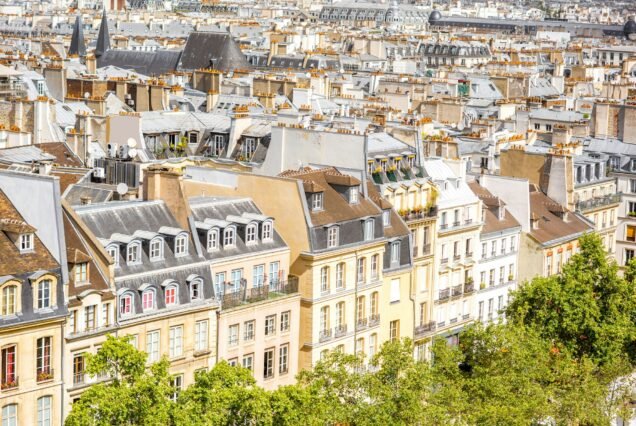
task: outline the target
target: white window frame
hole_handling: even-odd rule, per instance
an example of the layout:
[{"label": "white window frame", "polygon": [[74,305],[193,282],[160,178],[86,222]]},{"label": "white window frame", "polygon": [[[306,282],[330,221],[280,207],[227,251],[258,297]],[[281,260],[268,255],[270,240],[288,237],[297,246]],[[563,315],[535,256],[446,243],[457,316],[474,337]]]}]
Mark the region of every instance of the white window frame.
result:
[{"label": "white window frame", "polygon": [[149,256],[151,261],[155,261],[163,259],[163,239],[160,237],[155,237],[150,241],[150,245]]},{"label": "white window frame", "polygon": [[324,209],[323,208],[323,193],[321,192],[317,192],[312,194],[311,199],[312,204],[311,207],[312,211],[316,211]]},{"label": "white window frame", "polygon": [[383,226],[385,227],[389,227],[390,225],[390,211],[388,210],[384,210],[382,213]]},{"label": "white window frame", "polygon": [[399,241],[396,241],[391,243],[391,248],[390,259],[392,264],[399,264],[400,260],[400,256],[401,244]]},{"label": "white window frame", "polygon": [[271,241],[273,238],[273,226],[272,221],[268,220],[268,221],[263,222],[261,226],[261,237],[263,241]]},{"label": "white window frame", "polygon": [[246,244],[249,245],[255,244],[257,241],[257,225],[255,224],[248,224],[246,227]]},{"label": "white window frame", "polygon": [[358,186],[354,186],[350,188],[349,189],[349,195],[348,193],[349,204],[358,204],[359,202],[359,188]]},{"label": "white window frame", "polygon": [[[168,286],[167,286],[164,292],[164,302],[166,306],[171,306],[178,305],[179,297],[179,289],[177,285],[176,284],[172,284]],[[174,302],[168,303],[168,292],[174,290]]]},{"label": "white window frame", "polygon": [[171,359],[179,357],[183,355],[183,325],[178,325],[170,327],[169,332],[169,356]]},{"label": "white window frame", "polygon": [[375,220],[371,218],[364,221],[364,241],[372,241],[375,237],[374,233],[375,229]]},{"label": "white window frame", "polygon": [[188,253],[188,240],[187,235],[183,234],[179,235],[175,238],[175,256],[177,257],[186,256]]},{"label": "white window frame", "polygon": [[159,360],[160,356],[160,330],[156,330],[146,333],[146,351],[148,356],[147,358],[150,363],[155,362]]},{"label": "white window frame", "polygon": [[229,227],[224,230],[223,241],[223,246],[226,247],[232,247],[235,245],[236,241],[236,232],[234,227]]},{"label": "white window frame", "polygon": [[195,323],[195,351],[201,351],[209,349],[209,320],[200,320]]},{"label": "white window frame", "polygon": [[128,265],[135,265],[141,263],[141,246],[139,242],[135,241],[128,244],[127,247],[127,254],[126,259]]},{"label": "white window frame", "polygon": [[[156,291],[153,287],[148,289],[144,290],[142,294],[142,311],[144,312],[156,309]],[[152,296],[152,306],[147,308],[146,307],[146,300],[145,296],[151,294]]]},{"label": "white window frame", "polygon": [[108,253],[112,258],[114,262],[114,266],[117,267],[119,266],[119,246],[115,245],[108,245],[106,249]]},{"label": "white window frame", "polygon": [[[52,409],[51,411],[52,401],[52,396],[46,395],[37,399],[37,426],[51,426],[51,417]],[[4,424],[4,418],[3,420],[3,426]]]},{"label": "white window frame", "polygon": [[[190,300],[194,301],[195,300],[200,300],[204,299],[203,294],[203,283],[201,279],[198,278],[191,281],[190,286]],[[195,291],[195,288],[198,295],[196,296],[194,295]]]},{"label": "white window frame", "polygon": [[335,225],[330,227],[327,230],[327,248],[334,248],[338,246],[339,244],[339,226]]},{"label": "white window frame", "polygon": [[[120,316],[125,317],[133,314],[133,307],[134,299],[133,295],[129,292],[128,292],[121,295],[119,299],[120,304],[119,309]],[[123,301],[128,300],[128,303]]]},{"label": "white window frame", "polygon": [[219,230],[215,228],[210,230],[207,235],[207,250],[208,252],[219,249]]},{"label": "white window frame", "polygon": [[28,233],[24,234],[21,234],[20,237],[19,248],[21,253],[23,253],[30,252],[34,250],[34,234],[32,233]]}]

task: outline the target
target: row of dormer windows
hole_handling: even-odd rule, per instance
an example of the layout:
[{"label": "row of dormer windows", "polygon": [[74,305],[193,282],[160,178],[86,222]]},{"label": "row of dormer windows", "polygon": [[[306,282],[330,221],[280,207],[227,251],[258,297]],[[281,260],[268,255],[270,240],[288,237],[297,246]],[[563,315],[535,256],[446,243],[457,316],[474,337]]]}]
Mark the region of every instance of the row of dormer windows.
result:
[{"label": "row of dormer windows", "polygon": [[[157,309],[157,289],[152,287],[141,290],[141,302],[142,312],[149,312]],[[120,297],[119,312],[122,317],[132,315],[134,312],[133,304],[136,297],[132,290],[126,290]],[[179,304],[179,287],[176,282],[166,286],[163,293],[165,307],[175,306]],[[190,301],[194,301],[203,299],[203,283],[201,279],[193,279],[189,286]]]},{"label": "row of dormer windows", "polygon": [[[207,234],[207,241],[206,246],[208,251],[212,251],[220,249],[221,236],[222,234],[222,243],[223,247],[230,248],[236,246],[237,234],[236,226],[231,225],[222,230],[219,228],[210,229]],[[258,243],[259,232],[259,228],[257,223],[251,223],[245,226],[245,245],[252,245]],[[266,221],[261,224],[260,235],[260,239],[264,242],[270,242],[273,238],[273,226],[271,221]]]},{"label": "row of dormer windows", "polygon": [[[142,260],[142,245],[140,241],[136,240],[129,243],[125,246],[125,258],[126,264],[130,266],[140,264]],[[150,261],[159,261],[164,259],[164,250],[165,242],[162,237],[158,236],[149,241],[149,257]],[[174,253],[175,257],[179,257],[188,255],[188,237],[186,233],[176,236],[174,243]],[[118,244],[112,244],[106,247],[109,254],[114,260],[116,267],[119,266],[120,248]]]},{"label": "row of dormer windows", "polygon": [[[11,316],[16,315],[22,312],[20,292],[22,283],[16,282],[10,282],[0,287],[0,316]],[[38,281],[33,284],[33,307],[34,311],[53,308],[56,302],[55,291],[55,286],[56,282],[52,279],[47,278]]]}]

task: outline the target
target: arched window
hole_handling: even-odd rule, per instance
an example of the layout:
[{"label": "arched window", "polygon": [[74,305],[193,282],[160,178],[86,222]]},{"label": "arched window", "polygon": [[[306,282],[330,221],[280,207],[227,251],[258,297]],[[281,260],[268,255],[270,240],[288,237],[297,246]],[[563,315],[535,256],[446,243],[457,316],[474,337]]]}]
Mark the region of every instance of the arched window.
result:
[{"label": "arched window", "polygon": [[37,400],[37,412],[38,426],[51,426],[51,408],[52,396],[43,396]]},{"label": "arched window", "polygon": [[262,225],[262,230],[261,232],[263,241],[271,241],[273,237],[273,233],[272,230],[273,226],[271,221],[264,221]]},{"label": "arched window", "polygon": [[131,315],[133,312],[133,295],[129,293],[124,293],[120,298],[120,315],[123,316]]},{"label": "arched window", "polygon": [[155,309],[156,304],[155,303],[156,297],[155,299],[156,294],[154,289],[146,289],[142,294],[142,305],[143,311]]},{"label": "arched window", "polygon": [[18,309],[18,285],[8,285],[3,287],[1,293],[1,309],[0,313],[4,316],[5,315],[13,315],[17,313]]},{"label": "arched window", "polygon": [[2,407],[2,426],[18,426],[17,404],[9,404]]},{"label": "arched window", "polygon": [[215,228],[209,231],[207,235],[207,249],[208,251],[212,251],[218,249],[219,245],[219,230]]},{"label": "arched window", "polygon": [[165,306],[169,306],[177,304],[178,300],[178,289],[177,285],[172,285],[168,286],[165,290]]},{"label": "arched window", "polygon": [[106,247],[106,249],[108,253],[114,261],[115,267],[119,267],[119,247],[116,245],[110,245]]},{"label": "arched window", "polygon": [[246,228],[246,244],[252,244],[256,243],[257,228],[257,224],[248,224]]},{"label": "arched window", "polygon": [[191,282],[190,287],[190,296],[191,300],[199,300],[203,299],[203,284],[201,279],[195,279]]},{"label": "arched window", "polygon": [[133,265],[141,263],[141,247],[139,242],[133,241],[127,245],[127,254],[126,259],[128,265]]},{"label": "arched window", "polygon": [[229,247],[234,246],[235,242],[235,228],[231,227],[224,229],[224,239],[223,243],[224,247]]},{"label": "arched window", "polygon": [[150,249],[149,256],[151,261],[155,261],[163,259],[163,248],[164,246],[162,237],[156,237],[151,240],[150,245]]},{"label": "arched window", "polygon": [[188,239],[186,234],[182,234],[178,236],[177,236],[175,240],[175,256],[184,256],[188,254]]}]

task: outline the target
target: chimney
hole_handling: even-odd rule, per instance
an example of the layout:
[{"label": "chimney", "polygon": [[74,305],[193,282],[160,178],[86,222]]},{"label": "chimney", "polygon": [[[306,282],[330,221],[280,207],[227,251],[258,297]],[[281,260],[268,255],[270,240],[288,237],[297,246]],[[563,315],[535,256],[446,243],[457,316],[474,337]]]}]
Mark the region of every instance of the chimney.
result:
[{"label": "chimney", "polygon": [[211,90],[207,92],[206,99],[206,112],[211,112],[214,108],[218,101],[219,97],[219,93],[216,91]]}]

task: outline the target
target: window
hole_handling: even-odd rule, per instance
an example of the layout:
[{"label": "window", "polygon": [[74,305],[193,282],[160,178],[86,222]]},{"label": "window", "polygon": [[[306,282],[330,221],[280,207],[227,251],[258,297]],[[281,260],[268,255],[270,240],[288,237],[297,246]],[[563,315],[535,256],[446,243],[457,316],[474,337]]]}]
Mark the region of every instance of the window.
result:
[{"label": "window", "polygon": [[202,351],[208,349],[208,320],[202,320],[195,323],[195,351]]},{"label": "window", "polygon": [[183,388],[183,376],[181,373],[180,375],[176,375],[172,376],[170,380],[170,384],[173,389],[173,392],[170,398],[172,401],[176,402],[177,398],[178,398],[179,394]]},{"label": "window", "polygon": [[390,212],[389,210],[385,210],[382,212],[382,216],[383,226],[386,227],[390,226]]},{"label": "window", "polygon": [[242,366],[245,368],[251,370],[249,371],[253,371],[253,354],[247,354],[249,355],[245,355],[242,360]]},{"label": "window", "polygon": [[215,274],[215,278],[214,285],[215,295],[223,295],[224,293],[224,287],[226,276],[224,272],[220,272],[222,273],[217,273]]},{"label": "window", "polygon": [[363,283],[366,273],[366,260],[364,257],[360,257],[356,263],[356,278],[358,282],[359,283]]},{"label": "window", "polygon": [[374,356],[376,352],[377,348],[377,334],[374,333],[369,336],[369,342],[368,340],[369,345],[368,354],[370,358]]},{"label": "window", "polygon": [[284,374],[288,372],[288,365],[289,345],[287,344],[279,346],[279,374]]},{"label": "window", "polygon": [[364,322],[366,315],[366,300],[365,296],[359,296],[357,299],[356,304],[357,302],[356,310],[357,308],[357,313],[356,317],[357,323],[361,323]]},{"label": "window", "polygon": [[191,144],[197,144],[198,140],[198,133],[196,132],[189,132],[188,134],[189,138],[188,143]]},{"label": "window", "polygon": [[280,278],[281,273],[280,268],[280,264],[279,260],[274,262],[269,263],[269,279],[270,287],[274,286],[275,284],[279,283],[281,276]]},{"label": "window", "polygon": [[135,335],[129,335],[129,342],[135,349],[139,349],[138,344],[140,343],[138,342],[139,338],[137,334]]},{"label": "window", "polygon": [[228,333],[228,342],[229,346],[234,346],[238,344],[239,340],[239,324],[234,324],[229,326]]},{"label": "window", "polygon": [[327,243],[327,247],[330,248],[337,247],[339,243],[339,229],[337,226],[333,226],[329,228],[328,227]]},{"label": "window", "polygon": [[217,135],[219,134],[215,135],[214,134],[213,150],[212,155],[215,156],[220,156],[222,153],[224,146],[224,136],[222,135]]},{"label": "window", "polygon": [[355,351],[358,354],[364,354],[364,338],[361,337],[356,340]]},{"label": "window", "polygon": [[234,228],[228,228],[224,230],[224,242],[223,240],[224,247],[227,246],[229,247],[234,245],[235,243],[235,232]]},{"label": "window", "polygon": [[290,321],[291,313],[290,311],[286,311],[281,313],[280,326],[280,331],[282,332],[286,332],[290,330]]},{"label": "window", "polygon": [[187,241],[188,240],[187,236],[183,235],[176,237],[175,244],[175,256],[183,256],[188,254],[188,250]]},{"label": "window", "polygon": [[244,340],[246,341],[250,341],[254,339],[255,335],[255,320],[250,320],[252,321],[248,321],[244,322]]},{"label": "window", "polygon": [[84,353],[80,353],[73,356],[73,385],[84,384]]},{"label": "window", "polygon": [[259,265],[255,265],[253,268],[253,286],[258,287],[259,287],[263,286],[265,279],[265,273],[264,271],[265,265],[263,264]]},{"label": "window", "polygon": [[336,288],[339,289],[343,289],[345,286],[345,268],[346,266],[344,262],[343,262],[336,264]]},{"label": "window", "polygon": [[132,314],[132,297],[130,294],[126,294],[120,297],[120,315],[124,316]]},{"label": "window", "polygon": [[20,252],[25,252],[32,251],[34,248],[34,235],[33,233],[30,233],[26,234],[21,234],[20,237],[19,246]]},{"label": "window", "polygon": [[231,282],[233,289],[234,292],[238,291],[240,287],[242,279],[243,271],[243,269],[235,269],[231,271]]},{"label": "window", "polygon": [[379,293],[374,291],[371,295],[370,303],[371,315],[373,317],[377,317],[379,310]]},{"label": "window", "polygon": [[317,193],[312,194],[311,199],[311,203],[312,209],[313,211],[322,210],[323,208],[323,192],[319,192]]},{"label": "window", "polygon": [[159,360],[159,344],[160,332],[161,331],[158,330],[147,333],[146,338],[146,351],[148,355],[148,362],[155,362]]},{"label": "window", "polygon": [[484,302],[482,301],[480,301],[478,305],[478,320],[481,321],[483,320],[484,310]]},{"label": "window", "polygon": [[165,291],[165,306],[169,306],[177,304],[178,290],[177,286],[176,285],[172,285],[168,287],[167,287]]},{"label": "window", "polygon": [[142,305],[143,311],[155,309],[155,291],[154,289],[150,289],[145,291],[142,294]]},{"label": "window", "polygon": [[345,324],[345,302],[340,302],[336,304],[336,321],[335,325],[336,329],[340,329],[344,328]]},{"label": "window", "polygon": [[630,179],[630,192],[632,193],[636,193],[636,179]]},{"label": "window", "polygon": [[118,267],[119,263],[119,251],[118,247],[114,246],[109,246],[107,249],[108,254],[110,255],[113,260],[115,264],[115,267]]},{"label": "window", "polygon": [[83,262],[85,263],[80,263],[75,265],[74,270],[75,268],[75,283],[83,283],[87,282],[87,275],[88,263]]},{"label": "window", "polygon": [[51,280],[42,280],[38,285],[38,290],[37,307],[38,309],[51,308],[51,285],[52,284]]},{"label": "window", "polygon": [[69,313],[69,329],[71,333],[76,333],[77,331],[76,312],[76,310],[70,310]]},{"label": "window", "polygon": [[96,305],[90,305],[84,307],[84,330],[89,331],[95,330],[96,326]]},{"label": "window", "polygon": [[140,251],[140,247],[138,243],[132,243],[127,246],[127,263],[130,265],[139,263],[141,260]]},{"label": "window", "polygon": [[257,226],[253,224],[251,224],[246,227],[246,244],[252,244],[256,242]]},{"label": "window", "polygon": [[516,246],[516,238],[515,236],[511,236],[510,241],[510,251],[513,252],[515,250]]},{"label": "window", "polygon": [[203,299],[203,284],[201,280],[199,279],[195,279],[191,282],[190,287],[190,297],[192,301],[197,300]]},{"label": "window", "polygon": [[1,365],[2,371],[0,372],[1,376],[0,378],[1,380],[2,388],[9,387],[7,388],[15,387],[17,384],[16,357],[17,355],[17,346],[13,345],[8,347],[3,348],[1,354]]},{"label": "window", "polygon": [[626,227],[626,240],[629,241],[633,242],[636,241],[636,226],[632,226],[628,225]]},{"label": "window", "polygon": [[269,241],[271,240],[273,235],[272,230],[272,222],[270,221],[266,221],[262,223],[261,233],[263,242],[264,241]]},{"label": "window", "polygon": [[373,219],[369,219],[364,222],[364,239],[365,241],[369,241],[374,239],[374,226],[375,221]]},{"label": "window", "polygon": [[183,352],[183,326],[180,325],[171,327],[169,331],[169,354],[170,358],[173,358],[181,356]]},{"label": "window", "polygon": [[150,246],[150,260],[153,261],[159,260],[163,258],[163,242],[160,238],[156,238],[151,241]]},{"label": "window", "polygon": [[37,419],[38,417],[37,426],[51,426],[51,403],[52,397],[48,396],[44,396],[37,400]]},{"label": "window", "polygon": [[2,426],[18,426],[17,408],[17,404],[11,404],[5,405],[2,409]]},{"label": "window", "polygon": [[276,315],[270,315],[266,317],[265,322],[265,335],[268,336],[275,335],[276,329]]},{"label": "window", "polygon": [[390,340],[393,341],[399,339],[400,335],[399,324],[399,320],[395,320],[390,322]]},{"label": "window", "polygon": [[2,301],[1,299],[2,306],[1,315],[14,315],[17,310],[17,291],[18,287],[15,285],[10,285],[2,288]]},{"label": "window", "polygon": [[320,269],[320,289],[321,293],[325,293],[329,291],[329,267],[325,266]]},{"label": "window", "polygon": [[264,359],[263,370],[264,378],[266,379],[270,378],[274,376],[274,348],[269,348],[264,353]]},{"label": "window", "polygon": [[320,331],[322,332],[326,332],[329,328],[329,307],[327,306],[323,306],[320,310],[320,318],[319,316],[320,324]]},{"label": "window", "polygon": [[634,256],[635,251],[632,249],[625,249],[625,265],[627,265]]},{"label": "window", "polygon": [[256,140],[253,138],[246,138],[244,143],[243,146],[243,151],[247,161],[249,161],[253,155],[256,149],[256,144],[257,146]]},{"label": "window", "polygon": [[400,260],[400,247],[401,245],[399,241],[391,243],[391,263],[394,264],[399,264]]},{"label": "window", "polygon": [[359,188],[358,186],[354,186],[349,189],[349,203],[352,204],[357,204],[359,199]]},{"label": "window", "polygon": [[228,364],[233,367],[236,367],[238,364],[238,357],[237,359],[236,357],[229,360],[228,359]]},{"label": "window", "polygon": [[398,279],[393,279],[392,281],[391,279],[390,296],[390,303],[399,302],[400,300],[400,280]]},{"label": "window", "polygon": [[218,229],[213,229],[208,232],[207,239],[207,249],[208,251],[212,251],[218,249],[219,237],[219,233]]}]

